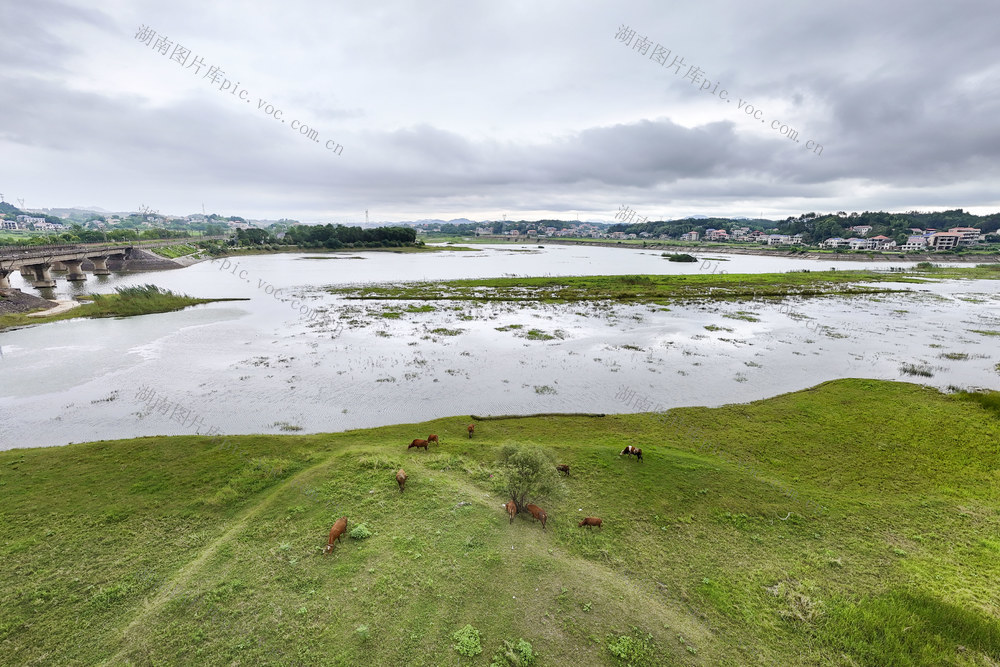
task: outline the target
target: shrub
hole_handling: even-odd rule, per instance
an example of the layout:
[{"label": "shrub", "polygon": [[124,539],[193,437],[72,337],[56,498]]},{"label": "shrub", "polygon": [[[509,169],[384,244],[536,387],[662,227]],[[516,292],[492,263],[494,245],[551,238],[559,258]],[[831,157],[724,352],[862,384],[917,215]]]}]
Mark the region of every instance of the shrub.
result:
[{"label": "shrub", "polygon": [[623,275],[618,277],[618,282],[628,285],[649,285],[653,283],[652,279],[648,276],[644,275]]},{"label": "shrub", "polygon": [[650,663],[653,655],[653,648],[650,642],[652,635],[648,634],[644,636],[639,632],[637,628],[633,628],[633,635],[609,635],[607,645],[608,649],[619,661],[632,665],[642,665]]},{"label": "shrub", "polygon": [[457,643],[452,647],[461,655],[469,657],[473,657],[483,652],[482,650],[479,631],[469,624],[468,624],[453,634],[453,638]]},{"label": "shrub", "polygon": [[367,526],[365,523],[361,523],[348,533],[350,537],[355,540],[362,540],[370,537],[373,533]]},{"label": "shrub", "polygon": [[663,256],[667,257],[668,261],[675,262],[696,262],[697,258],[689,254],[684,253],[674,254],[670,254],[668,255],[664,253]]},{"label": "shrub", "polygon": [[546,497],[555,497],[563,490],[563,484],[555,469],[555,463],[550,452],[536,446],[520,446],[508,443],[502,446],[498,458],[499,471],[495,478],[496,490],[509,499],[513,499],[522,508],[529,500],[537,500]]},{"label": "shrub", "polygon": [[526,667],[534,664],[536,660],[536,656],[533,652],[531,644],[522,638],[515,644],[508,640],[504,640],[503,645],[493,656],[490,667]]}]

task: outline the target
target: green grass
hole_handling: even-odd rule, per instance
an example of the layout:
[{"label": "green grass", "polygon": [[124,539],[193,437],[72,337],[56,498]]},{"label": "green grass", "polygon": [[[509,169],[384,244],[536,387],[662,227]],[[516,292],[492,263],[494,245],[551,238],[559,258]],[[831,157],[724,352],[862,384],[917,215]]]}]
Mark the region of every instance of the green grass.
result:
[{"label": "green grass", "polygon": [[698,261],[697,258],[689,254],[683,253],[676,253],[672,254],[662,253],[661,256],[666,257],[668,261],[675,262],[694,262]]},{"label": "green grass", "polygon": [[640,275],[539,278],[503,278],[373,285],[330,288],[329,292],[351,299],[514,301],[566,302],[603,300],[660,303],[694,300],[736,300],[834,295],[878,294],[902,290],[864,285],[870,282],[923,283],[932,279],[1000,279],[1000,272],[991,269],[989,264],[975,267],[884,273],[869,271],[801,271],[772,274]]},{"label": "green grass", "polygon": [[161,256],[172,259],[192,254],[200,250],[197,246],[190,244],[179,244],[181,245],[165,246],[153,249],[153,252]]},{"label": "green grass", "polygon": [[180,295],[150,284],[138,287],[116,288],[116,293],[109,295],[96,294],[79,299],[89,299],[89,302],[60,314],[41,317],[29,317],[23,313],[0,315],[0,331],[62,320],[80,318],[126,317],[175,311],[194,305],[220,301],[247,300],[245,299],[203,299]]},{"label": "green grass", "polygon": [[[998,394],[946,394],[914,384],[848,379],[748,404],[674,410],[664,414],[517,418],[480,421],[471,441],[465,433],[468,416],[334,434],[232,436],[225,440],[194,436],[155,437],[0,452],[0,635],[6,664],[331,664],[484,665],[524,641],[539,664],[832,665],[989,665],[1000,660],[997,584],[1000,579],[1000,466]],[[572,467],[561,501],[539,500],[549,516],[546,532],[526,514],[509,524],[489,477],[500,444],[538,444]],[[329,557],[321,554],[330,526],[338,516],[348,516],[348,533],[364,523],[366,539],[342,539]],[[432,432],[442,436],[430,452],[406,451],[408,441]],[[482,651],[469,661],[452,647],[477,644],[466,626],[474,628]],[[624,443],[643,447],[644,463],[617,456]],[[604,518],[603,530],[586,530],[575,525],[586,514]],[[393,475],[402,466],[410,477],[401,495]]]}]

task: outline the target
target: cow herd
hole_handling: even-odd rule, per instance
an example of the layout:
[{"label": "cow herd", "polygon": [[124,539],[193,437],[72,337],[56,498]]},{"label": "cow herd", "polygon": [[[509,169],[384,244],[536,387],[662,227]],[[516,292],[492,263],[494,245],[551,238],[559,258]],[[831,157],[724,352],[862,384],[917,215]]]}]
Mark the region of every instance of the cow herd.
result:
[{"label": "cow herd", "polygon": [[[325,556],[331,552],[336,541],[342,538],[347,526],[347,517],[342,517],[335,522],[329,533],[328,543],[323,551]],[[546,530],[547,514],[543,509],[533,504],[528,504],[523,507],[532,515],[533,519],[540,522],[544,531]],[[415,439],[408,445],[407,449],[417,447],[429,452],[429,443],[433,442],[439,444],[438,434],[430,434],[427,439]],[[508,514],[511,525],[520,510],[515,500],[500,505]],[[628,444],[618,455],[636,456],[638,462],[643,462],[642,449]],[[595,527],[602,528],[603,520],[597,517],[586,517],[578,523],[578,527]],[[403,469],[396,471],[395,477],[400,493],[404,492],[407,475]],[[555,469],[568,477],[570,474],[570,466],[566,464],[558,464]],[[472,438],[475,428],[475,423],[467,426],[468,438]]]}]

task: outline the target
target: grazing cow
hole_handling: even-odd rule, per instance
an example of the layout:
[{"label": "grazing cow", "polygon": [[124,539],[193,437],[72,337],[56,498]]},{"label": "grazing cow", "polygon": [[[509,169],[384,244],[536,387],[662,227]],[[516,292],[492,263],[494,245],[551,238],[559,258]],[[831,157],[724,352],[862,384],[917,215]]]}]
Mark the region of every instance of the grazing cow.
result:
[{"label": "grazing cow", "polygon": [[472,438],[475,427],[475,423],[470,423],[467,428],[468,433],[468,437],[471,439]]},{"label": "grazing cow", "polygon": [[556,469],[561,472],[567,475],[569,475],[570,471],[570,466],[567,464],[558,464],[560,465],[556,465]]},{"label": "grazing cow", "polygon": [[509,523],[513,524],[512,523],[514,518],[518,511],[516,503],[513,500],[501,506],[508,512],[510,519]]},{"label": "grazing cow", "polygon": [[429,443],[433,442],[434,443],[439,444],[439,442],[438,435],[434,434],[432,434],[428,436],[427,441]]},{"label": "grazing cow", "polygon": [[626,454],[630,455],[635,455],[640,463],[643,459],[642,454],[642,449],[631,445],[627,445],[620,453],[619,456]]},{"label": "grazing cow", "polygon": [[579,528],[584,526],[591,527],[596,526],[602,529],[602,519],[595,517],[585,517],[578,525]]},{"label": "grazing cow", "polygon": [[323,552],[327,556],[333,549],[335,541],[342,538],[343,535],[346,530],[347,522],[346,517],[341,517],[333,525],[329,534],[328,543]]},{"label": "grazing cow", "polygon": [[535,519],[541,521],[543,528],[543,532],[545,529],[545,525],[547,520],[547,516],[546,512],[539,507],[530,503],[529,505],[526,505],[526,509],[530,512]]},{"label": "grazing cow", "polygon": [[421,439],[414,439],[407,448],[417,447],[418,448],[423,447],[428,452],[428,441]]},{"label": "grazing cow", "polygon": [[399,486],[399,489],[401,493],[404,491],[404,487],[407,479],[407,475],[403,469],[399,469],[396,475],[396,480]]}]

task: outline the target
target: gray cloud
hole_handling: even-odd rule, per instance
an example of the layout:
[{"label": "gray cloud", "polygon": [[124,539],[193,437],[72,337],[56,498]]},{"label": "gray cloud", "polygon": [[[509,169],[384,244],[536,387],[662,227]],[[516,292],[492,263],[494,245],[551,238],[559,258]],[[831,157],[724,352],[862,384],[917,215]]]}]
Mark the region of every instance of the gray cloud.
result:
[{"label": "gray cloud", "polygon": [[[853,1],[819,5],[719,2],[665,9],[650,0],[609,7],[595,3],[476,5],[448,1],[320,8],[306,2],[271,3],[112,3],[99,12],[80,2],[43,1],[0,6],[0,17],[12,37],[0,42],[5,68],[1,80],[0,189],[35,206],[99,205],[109,209],[135,208],[141,200],[165,212],[188,213],[206,206],[221,213],[322,220],[373,210],[377,219],[498,216],[501,211],[567,216],[571,211],[609,219],[622,202],[655,215],[734,214],[934,207],[996,208],[995,182],[1000,151],[1000,49],[991,33],[985,2],[921,7],[894,1],[872,6]],[[162,30],[239,79],[252,101],[241,101],[132,38],[140,22]],[[734,102],[721,101],[613,39],[624,22],[727,87]],[[291,120],[303,121],[319,133],[319,144],[290,130]],[[799,130],[799,145],[769,128],[772,119]],[[256,109],[259,97],[283,110],[285,124]],[[738,109],[735,99],[747,100],[764,113],[764,124]],[[341,157],[322,148],[328,138],[344,146]],[[823,144],[822,156],[804,149],[807,138]]]}]

